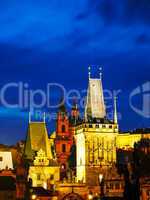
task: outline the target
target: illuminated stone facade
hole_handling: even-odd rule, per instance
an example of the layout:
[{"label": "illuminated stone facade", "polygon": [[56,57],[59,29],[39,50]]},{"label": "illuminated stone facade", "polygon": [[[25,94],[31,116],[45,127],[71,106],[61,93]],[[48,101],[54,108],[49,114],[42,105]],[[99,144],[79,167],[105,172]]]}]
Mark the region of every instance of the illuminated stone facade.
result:
[{"label": "illuminated stone facade", "polygon": [[35,187],[39,186],[43,187],[47,189],[51,189],[51,187],[57,183],[60,179],[60,167],[59,167],[56,159],[54,143],[55,133],[53,133],[49,139],[48,135],[45,122],[31,122],[30,120],[27,136],[25,147],[25,158],[30,161],[29,171],[28,178],[32,180],[32,186]]},{"label": "illuminated stone facade", "polygon": [[85,108],[85,121],[76,127],[76,136],[75,134],[77,149],[77,181],[80,182],[86,183],[89,185],[93,184],[98,185],[98,178],[100,173],[104,174],[104,173],[108,172],[111,167],[116,163],[117,159],[117,149],[127,149],[134,148],[134,144],[139,141],[143,138],[148,138],[148,134],[132,133],[120,133],[117,118],[117,114],[116,97],[114,103],[114,117],[113,121],[108,119],[106,115],[103,91],[101,78],[99,79],[95,79],[91,78],[89,72],[89,84],[87,92],[87,98]]},{"label": "illuminated stone facade", "polygon": [[2,151],[1,153],[0,151],[0,170],[3,170],[7,168],[8,169],[13,169],[13,168],[12,153],[10,152],[6,152]]},{"label": "illuminated stone facade", "polygon": [[[109,166],[116,162],[116,139],[118,135],[118,129],[116,124],[91,124],[85,123],[77,127],[76,133],[77,153],[77,181],[87,182],[86,177],[90,176],[89,175],[89,169],[94,166],[94,167],[99,169],[100,166]],[[95,172],[93,175],[94,176]]]},{"label": "illuminated stone facade", "polygon": [[59,167],[56,162],[57,161],[51,160],[49,160],[45,153],[41,148],[37,153],[37,157],[36,155],[33,166],[30,166],[29,171],[29,178],[33,179],[32,180],[32,186],[35,187],[44,187],[46,189],[51,189],[51,187],[59,181],[60,171]]},{"label": "illuminated stone facade", "polygon": [[[59,174],[62,179],[67,177],[68,165],[68,161],[71,155],[75,155],[70,153],[75,140],[76,146],[76,155],[71,157],[76,157],[75,166],[76,178],[77,182],[84,183],[88,185],[99,185],[98,178],[100,173],[105,176],[111,175],[111,170],[117,160],[117,149],[134,149],[134,144],[144,138],[150,138],[150,134],[134,133],[120,133],[117,118],[117,114],[116,97],[114,103],[114,119],[110,120],[107,118],[103,92],[102,81],[101,79],[94,79],[89,76],[89,83],[86,102],[84,120],[80,119],[79,112],[76,104],[72,107],[71,116],[69,116],[63,104],[60,108],[57,117],[57,126],[56,131],[49,138],[46,128],[45,122],[30,122],[29,124],[28,133],[25,146],[25,155],[27,159],[32,161],[33,163],[30,167],[29,176],[33,182],[33,186],[41,186],[48,188],[49,183],[56,182],[59,180]],[[56,158],[58,162],[59,166],[57,165]],[[117,174],[116,172],[115,179]]]},{"label": "illuminated stone facade", "polygon": [[[102,83],[101,79],[94,79],[89,78],[89,85],[87,93],[87,98],[85,110],[85,122],[76,128],[76,133],[77,155],[77,181],[86,182],[90,181],[91,183],[91,178],[88,177],[95,177],[95,174],[98,178],[97,170],[95,169],[99,169],[99,166],[109,166],[116,162],[116,141],[118,133],[118,124],[116,123],[117,119],[113,122],[107,119],[106,116],[104,100],[103,94]],[[97,182],[97,178],[94,180]],[[115,115],[116,117],[116,112]]]}]

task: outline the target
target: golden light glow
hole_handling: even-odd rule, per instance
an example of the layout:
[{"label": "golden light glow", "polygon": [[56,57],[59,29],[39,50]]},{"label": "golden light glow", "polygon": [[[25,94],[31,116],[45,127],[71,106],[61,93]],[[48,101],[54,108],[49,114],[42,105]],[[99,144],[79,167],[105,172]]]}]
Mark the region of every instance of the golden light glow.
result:
[{"label": "golden light glow", "polygon": [[100,184],[102,182],[103,178],[103,174],[99,174],[99,178]]},{"label": "golden light glow", "polygon": [[91,194],[88,195],[88,200],[92,200],[93,199],[93,195]]},{"label": "golden light glow", "polygon": [[35,200],[37,196],[34,194],[33,194],[31,198],[33,199],[31,200]]}]

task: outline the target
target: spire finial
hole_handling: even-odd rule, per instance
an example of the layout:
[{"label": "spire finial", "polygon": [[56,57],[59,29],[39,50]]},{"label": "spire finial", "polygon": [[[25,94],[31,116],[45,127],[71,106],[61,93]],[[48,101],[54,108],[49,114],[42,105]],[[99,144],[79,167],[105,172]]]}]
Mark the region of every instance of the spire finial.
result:
[{"label": "spire finial", "polygon": [[114,123],[117,124],[118,124],[117,110],[117,97],[118,96],[114,95]]},{"label": "spire finial", "polygon": [[99,67],[99,70],[100,80],[102,80],[102,67]]},{"label": "spire finial", "polygon": [[29,123],[31,123],[31,111],[29,111]]},{"label": "spire finial", "polygon": [[88,70],[88,74],[90,80],[91,77],[91,66],[89,65]]},{"label": "spire finial", "polygon": [[43,116],[43,121],[46,122],[46,113],[44,111]]}]

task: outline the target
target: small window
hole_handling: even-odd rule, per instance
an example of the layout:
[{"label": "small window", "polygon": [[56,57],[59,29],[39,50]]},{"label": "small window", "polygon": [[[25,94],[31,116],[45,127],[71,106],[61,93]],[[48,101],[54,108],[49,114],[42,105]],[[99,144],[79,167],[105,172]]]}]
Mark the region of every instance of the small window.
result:
[{"label": "small window", "polygon": [[65,133],[66,131],[65,125],[62,125],[62,133]]},{"label": "small window", "polygon": [[3,161],[3,157],[0,157],[0,162],[2,162]]},{"label": "small window", "polygon": [[37,180],[40,180],[41,179],[41,175],[39,174],[37,174]]},{"label": "small window", "polygon": [[120,185],[121,184],[117,183],[116,182],[115,187],[118,191],[120,189]]},{"label": "small window", "polygon": [[62,152],[65,153],[66,151],[66,145],[64,144],[62,144]]},{"label": "small window", "polygon": [[54,180],[54,175],[52,173],[50,176],[50,180]]},{"label": "small window", "polygon": [[113,187],[113,183],[110,183],[110,188],[112,191]]},{"label": "small window", "polygon": [[89,128],[93,128],[92,124],[89,124]]}]

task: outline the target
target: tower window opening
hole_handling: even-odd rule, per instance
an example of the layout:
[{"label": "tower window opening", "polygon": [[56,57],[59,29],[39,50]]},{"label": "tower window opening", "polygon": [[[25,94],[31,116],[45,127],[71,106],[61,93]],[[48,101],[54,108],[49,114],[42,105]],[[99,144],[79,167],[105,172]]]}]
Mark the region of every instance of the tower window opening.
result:
[{"label": "tower window opening", "polygon": [[65,133],[66,130],[65,125],[62,125],[62,133]]},{"label": "tower window opening", "polygon": [[62,152],[65,153],[66,151],[66,145],[64,144],[62,144]]},{"label": "tower window opening", "polygon": [[39,174],[37,174],[37,180],[40,180],[41,179],[41,175]]},{"label": "tower window opening", "polygon": [[115,187],[118,191],[120,189],[120,185],[121,184],[117,183],[116,182]]}]

